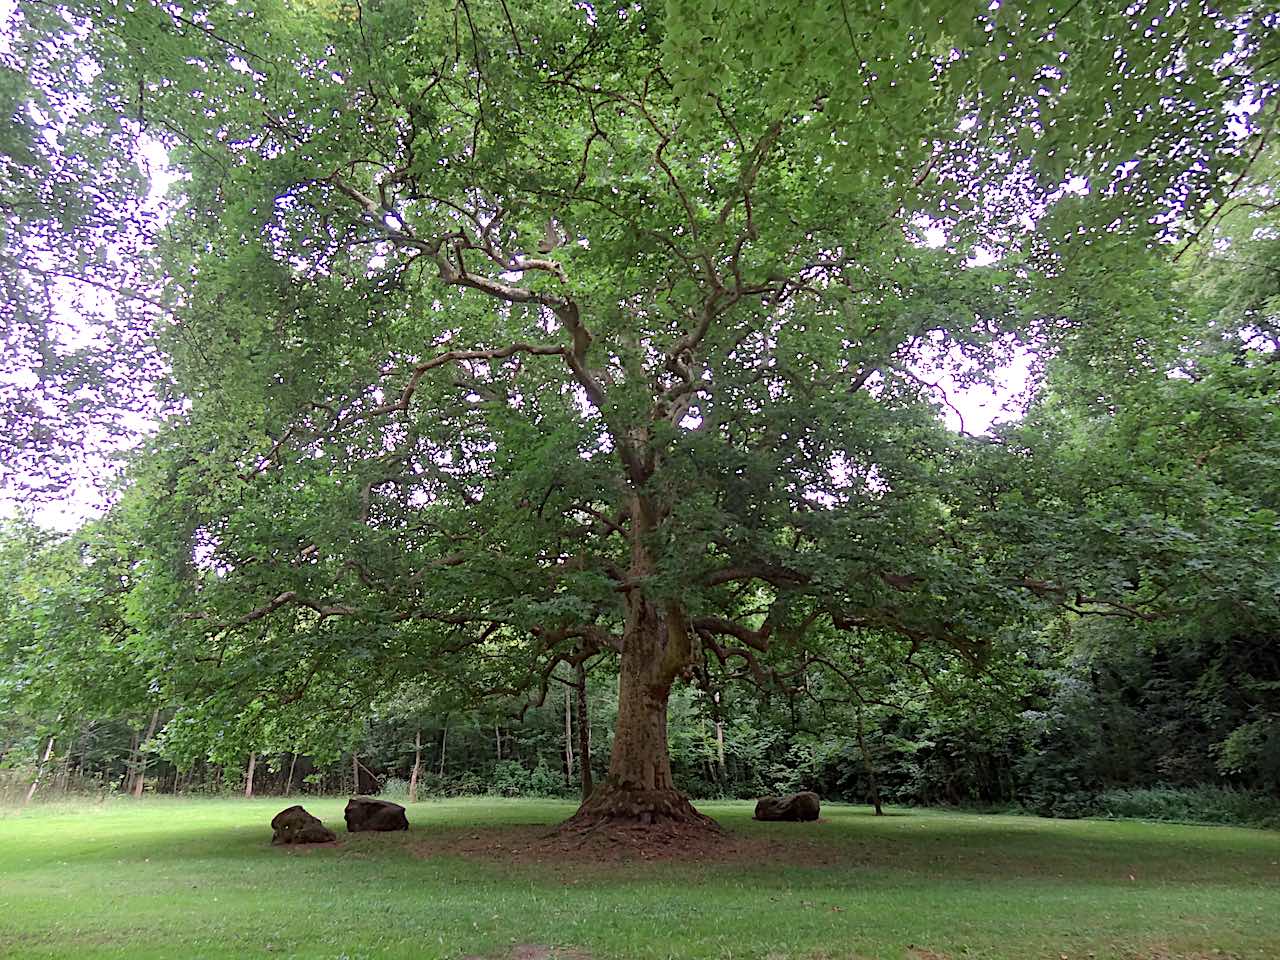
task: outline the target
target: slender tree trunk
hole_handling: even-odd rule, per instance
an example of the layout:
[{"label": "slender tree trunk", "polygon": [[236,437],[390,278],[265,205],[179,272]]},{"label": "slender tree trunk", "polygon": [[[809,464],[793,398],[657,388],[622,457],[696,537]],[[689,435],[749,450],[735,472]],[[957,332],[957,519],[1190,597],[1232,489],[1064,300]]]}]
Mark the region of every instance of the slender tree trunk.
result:
[{"label": "slender tree trunk", "polygon": [[584,803],[591,795],[594,788],[591,765],[591,747],[590,736],[591,732],[585,662],[580,659],[575,668],[575,685],[577,701],[578,727],[578,758],[582,796]]},{"label": "slender tree trunk", "polygon": [[415,758],[413,766],[409,785],[408,798],[411,803],[416,802],[417,798],[417,789],[421,766],[422,745],[421,734],[421,730],[417,729],[415,737]]},{"label": "slender tree trunk", "polygon": [[32,782],[26,796],[24,803],[29,805],[37,791],[46,767],[53,753],[55,738],[51,735],[48,740],[42,756],[39,762],[35,777]]},{"label": "slender tree trunk", "polygon": [[352,770],[353,780],[352,795],[359,795],[359,762],[356,753],[352,753]]},{"label": "slender tree trunk", "polygon": [[57,772],[54,778],[54,789],[59,793],[65,795],[68,790],[68,782],[70,777],[71,767],[71,756],[68,752],[57,765]]},{"label": "slender tree trunk", "polygon": [[502,754],[502,737],[499,723],[495,720],[495,738],[496,758],[499,762],[503,759]]},{"label": "slender tree trunk", "polygon": [[381,791],[381,777],[357,759],[356,762],[358,769],[362,769],[373,783],[376,792]]},{"label": "slender tree trunk", "polygon": [[444,719],[444,725],[441,736],[439,771],[439,777],[443,780],[445,774],[446,748],[448,728],[448,714]]},{"label": "slender tree trunk", "polygon": [[573,728],[571,704],[572,699],[570,687],[566,686],[564,690],[564,752],[563,750],[565,783],[566,789],[572,785],[574,760],[573,749]]},{"label": "slender tree trunk", "polygon": [[285,789],[285,796],[291,795],[291,794],[297,760],[298,756],[297,752],[293,752]]},{"label": "slender tree trunk", "polygon": [[856,713],[856,730],[859,747],[868,781],[868,792],[873,805],[876,816],[883,816],[883,811],[874,766],[865,738],[865,733],[862,708],[860,706]]},{"label": "slender tree trunk", "polygon": [[246,799],[251,799],[253,796],[254,780],[256,768],[256,752],[250,752],[246,776],[245,794],[244,795]]},{"label": "slender tree trunk", "polygon": [[717,774],[719,783],[724,783],[727,779],[724,730],[721,715],[720,705],[721,699],[719,691],[714,691],[713,696],[713,702],[715,706],[714,726],[715,730]]},{"label": "slender tree trunk", "polygon": [[131,737],[130,750],[121,786],[124,791],[132,794],[134,790],[134,785],[137,778],[138,766],[138,759],[139,733],[131,730]]},{"label": "slender tree trunk", "polygon": [[133,787],[133,795],[136,799],[142,797],[145,785],[145,776],[147,764],[147,759],[144,748],[154,734],[158,720],[159,711],[157,707],[153,712],[145,734],[138,745],[138,766],[136,778]]}]

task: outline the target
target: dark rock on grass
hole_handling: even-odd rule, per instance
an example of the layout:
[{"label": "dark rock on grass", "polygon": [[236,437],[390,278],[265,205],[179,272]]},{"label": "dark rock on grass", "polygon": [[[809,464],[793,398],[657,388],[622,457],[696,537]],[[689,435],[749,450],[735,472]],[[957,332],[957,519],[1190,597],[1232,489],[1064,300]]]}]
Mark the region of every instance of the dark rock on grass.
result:
[{"label": "dark rock on grass", "polygon": [[392,802],[364,797],[352,797],[345,810],[344,815],[349,832],[408,830],[408,823],[405,808]]},{"label": "dark rock on grass", "polygon": [[819,818],[820,808],[820,798],[815,792],[805,791],[785,796],[759,798],[756,806],[754,819],[764,821],[815,821]]},{"label": "dark rock on grass", "polygon": [[336,834],[323,825],[322,821],[310,814],[300,805],[294,805],[278,813],[271,822],[273,831],[272,844],[326,843],[336,841]]}]

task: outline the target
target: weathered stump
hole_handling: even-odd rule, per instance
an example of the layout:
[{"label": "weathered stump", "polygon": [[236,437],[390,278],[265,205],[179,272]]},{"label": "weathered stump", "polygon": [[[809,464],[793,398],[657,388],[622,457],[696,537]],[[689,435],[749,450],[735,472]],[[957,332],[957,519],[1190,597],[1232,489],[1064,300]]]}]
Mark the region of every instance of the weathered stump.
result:
[{"label": "weathered stump", "polygon": [[764,821],[815,821],[819,818],[820,808],[820,797],[815,793],[808,790],[790,795],[760,798],[756,804],[754,819]]},{"label": "weathered stump", "polygon": [[348,832],[408,830],[408,823],[405,808],[392,802],[364,797],[352,797],[344,812]]},{"label": "weathered stump", "polygon": [[323,825],[322,821],[310,814],[300,805],[294,805],[278,813],[271,822],[273,831],[272,844],[326,843],[336,841],[336,835]]}]

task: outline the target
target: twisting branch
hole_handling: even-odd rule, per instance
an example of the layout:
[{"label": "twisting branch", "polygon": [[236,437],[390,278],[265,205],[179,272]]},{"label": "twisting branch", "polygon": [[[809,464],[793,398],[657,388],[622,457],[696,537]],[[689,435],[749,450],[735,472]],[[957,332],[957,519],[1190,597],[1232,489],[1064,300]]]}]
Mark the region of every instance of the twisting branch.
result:
[{"label": "twisting branch", "polygon": [[360,414],[360,418],[383,415],[406,410],[423,377],[433,369],[450,363],[474,360],[490,360],[503,359],[519,353],[543,356],[567,356],[567,349],[562,345],[518,342],[505,347],[486,350],[450,351],[439,355],[412,368],[409,381],[402,390],[400,396],[394,401],[382,404]]},{"label": "twisting branch", "polygon": [[781,134],[783,127],[782,120],[772,124],[757,143],[749,163],[739,176],[739,183],[741,192],[739,196],[730,197],[721,208],[717,221],[722,226],[726,223],[734,208],[740,200],[749,204],[752,189],[769,153]]},{"label": "twisting branch", "polygon": [[603,525],[607,534],[618,534],[625,537],[626,533],[622,525],[627,515],[624,510],[617,518],[612,518],[585,503],[578,503],[574,508],[587,514]]},{"label": "twisting branch", "polygon": [[726,567],[707,574],[703,581],[706,586],[715,586],[727,583],[757,579],[769,583],[775,587],[798,586],[809,583],[810,577],[802,572],[781,566],[773,566],[762,564],[750,564]]},{"label": "twisting branch", "polygon": [[[291,590],[280,593],[272,599],[234,620],[217,625],[209,632],[214,635],[237,629],[264,618],[285,606],[292,604],[304,606],[316,612],[323,619],[330,617],[350,615],[356,613],[356,608],[345,605],[329,605],[300,595],[295,591]],[[207,615],[202,613],[191,613],[185,618],[191,620],[207,620]]]},{"label": "twisting branch", "polygon": [[770,638],[773,632],[773,624],[768,618],[760,629],[754,630],[743,625],[723,618],[710,616],[694,618],[693,627],[702,635],[711,633],[730,636],[759,652],[767,652]]},{"label": "twisting branch", "polygon": [[[500,215],[483,224],[477,216],[463,212],[476,226],[482,238],[474,241],[463,229],[428,240],[419,238],[408,221],[386,200],[375,200],[349,183],[336,171],[327,181],[362,208],[366,220],[394,244],[416,250],[435,261],[441,279],[447,284],[476,290],[508,303],[537,305],[549,309],[571,337],[572,348],[517,345],[511,351],[563,356],[575,378],[593,404],[599,408],[604,402],[604,386],[587,366],[587,356],[593,337],[582,320],[578,305],[570,298],[518,286],[468,271],[464,258],[465,250],[477,250],[509,270],[550,272],[567,284],[563,266],[547,258],[506,257],[491,236]],[[437,358],[415,369],[409,386],[415,389],[422,375],[434,365],[448,361]],[[404,408],[400,401],[377,408],[376,413],[385,414]],[[473,351],[462,359],[485,359],[484,352]]]}]

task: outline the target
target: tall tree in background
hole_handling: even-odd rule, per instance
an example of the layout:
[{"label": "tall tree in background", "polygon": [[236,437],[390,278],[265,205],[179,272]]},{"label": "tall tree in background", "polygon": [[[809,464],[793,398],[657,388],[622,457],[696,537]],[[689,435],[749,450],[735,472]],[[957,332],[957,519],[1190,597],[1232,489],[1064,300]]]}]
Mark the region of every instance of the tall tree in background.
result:
[{"label": "tall tree in background", "polygon": [[1263,4],[1085,4],[827,3],[509,4],[502,1],[28,5],[20,29],[63,37],[95,65],[93,96],[168,146],[179,210],[160,241],[158,286],[172,318],[156,329],[183,411],[164,422],[123,507],[147,532],[128,615],[155,652],[157,688],[217,691],[186,702],[175,723],[190,736],[273,702],[350,712],[391,684],[434,673],[472,696],[541,691],[557,666],[612,652],[620,658],[619,707],[609,771],[572,821],[705,822],[671,782],[665,715],[673,683],[729,675],[769,682],[795,676],[820,625],[824,652],[855,659],[869,633],[902,636],[907,656],[929,643],[981,662],[999,629],[1050,603],[1103,612],[1134,611],[1149,597],[1116,576],[1111,543],[1077,542],[1013,479],[1035,474],[1025,446],[981,441],[943,428],[948,387],[981,383],[1021,349],[1121,364],[1141,355],[1141,334],[1112,319],[1137,303],[1153,318],[1168,277],[1152,267],[1154,238],[1194,229],[1201,206],[1224,195],[1272,122],[1278,18]]}]

